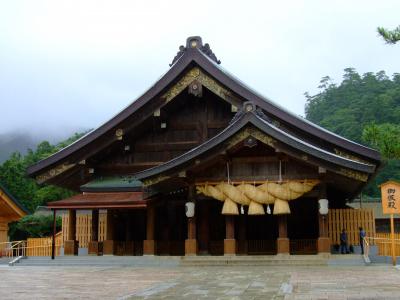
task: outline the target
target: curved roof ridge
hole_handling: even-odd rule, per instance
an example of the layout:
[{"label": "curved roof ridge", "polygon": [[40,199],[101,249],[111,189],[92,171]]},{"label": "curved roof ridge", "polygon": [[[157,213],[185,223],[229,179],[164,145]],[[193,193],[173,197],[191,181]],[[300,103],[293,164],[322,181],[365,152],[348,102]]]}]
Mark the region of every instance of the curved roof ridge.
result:
[{"label": "curved roof ridge", "polygon": [[[49,162],[50,159],[60,155],[70,149],[74,152],[85,146],[102,135],[104,133],[110,130],[121,122],[127,117],[145,104],[150,99],[161,92],[164,87],[159,85],[162,80],[163,82],[166,77],[175,72],[179,75],[192,61],[189,56],[183,55],[175,62],[173,66],[164,73],[154,84],[129,104],[122,109],[107,121],[98,127],[92,130],[77,140],[48,157],[28,167],[27,171],[30,176],[40,170],[39,165],[48,162],[43,168],[50,166],[58,160]],[[151,93],[156,95],[147,96],[146,95]],[[63,160],[64,157],[58,158]],[[66,156],[70,154],[69,152]],[[168,85],[168,81],[166,85]]]},{"label": "curved roof ridge", "polygon": [[280,110],[290,115],[298,120],[303,122],[315,128],[323,131],[340,139],[350,143],[371,151],[378,152],[376,149],[369,147],[346,138],[329,130],[310,121],[305,118],[290,111],[267,96],[263,95],[253,88],[251,87],[236,76],[231,73],[220,65],[215,63],[215,62],[205,55],[200,51],[197,52],[204,57],[225,75],[229,77],[240,85],[245,89],[246,89],[253,94],[258,97],[265,102],[269,104],[274,106]]},{"label": "curved roof ridge", "polygon": [[379,152],[373,149],[354,142],[344,138],[292,113],[268,98],[263,96],[251,88],[224,69],[212,59],[197,48],[188,48],[160,78],[148,89],[113,117],[95,129],[94,129],[73,143],[54,154],[30,166],[27,170],[28,174],[32,176],[44,169],[46,169],[57,163],[61,160],[65,160],[69,155],[78,151],[111,130],[117,128],[117,126],[149,101],[158,95],[164,90],[193,62],[221,83],[245,100],[252,101],[265,110],[276,117],[320,139],[325,140],[332,144],[347,150],[380,162],[380,157]]},{"label": "curved roof ridge", "polygon": [[[183,154],[168,161],[160,165],[138,172],[133,175],[136,179],[142,179],[150,177],[162,172],[168,171],[195,158],[196,157],[215,147],[222,142],[228,139],[250,123],[252,124],[265,133],[265,131],[257,125],[257,121],[262,123],[272,130],[277,132],[279,135],[283,135],[299,144],[302,144],[305,148],[310,148],[331,158],[333,163],[343,166],[347,162],[353,164],[353,166],[344,166],[346,167],[355,170],[370,173],[374,171],[375,166],[340,156],[305,142],[295,137],[271,124],[253,112],[252,111],[241,114],[238,118],[222,131],[202,144],[188,151]],[[311,155],[320,159],[327,160],[327,158],[319,157],[312,153]],[[287,143],[275,137],[274,138],[285,144]],[[305,150],[299,150],[303,152]]]}]

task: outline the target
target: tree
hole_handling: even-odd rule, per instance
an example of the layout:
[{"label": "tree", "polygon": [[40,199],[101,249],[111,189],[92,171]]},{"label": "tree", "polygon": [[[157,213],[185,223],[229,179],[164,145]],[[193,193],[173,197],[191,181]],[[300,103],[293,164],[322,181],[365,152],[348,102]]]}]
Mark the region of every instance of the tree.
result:
[{"label": "tree", "polygon": [[360,75],[352,67],[344,70],[343,80],[340,84],[336,84],[327,76],[322,78],[319,86],[320,92],[315,95],[306,94],[306,104],[305,111],[307,119],[325,128],[354,141],[379,149],[385,161],[385,165],[371,183],[363,191],[370,196],[379,196],[378,184],[390,179],[400,179],[400,84],[400,74],[395,74],[390,78],[382,71],[375,73],[370,72]]},{"label": "tree", "polygon": [[386,43],[391,44],[396,44],[399,40],[400,42],[400,26],[399,26],[393,30],[388,30],[382,27],[378,27],[377,30],[379,34],[384,40]]},{"label": "tree", "polygon": [[362,139],[367,142],[375,148],[379,149],[384,159],[387,160],[400,159],[400,125],[386,123],[378,125],[374,123],[365,127],[363,131]]},{"label": "tree", "polygon": [[70,144],[85,134],[83,133],[76,133],[70,138],[55,145],[52,145],[46,141],[41,142],[36,148],[35,150],[29,149],[26,155],[22,155],[18,152],[13,153],[0,167],[0,180],[8,189],[29,211],[33,212],[37,206],[44,205],[48,202],[57,200],[71,196],[74,193],[65,189],[50,185],[46,186],[39,186],[35,181],[35,180],[26,176],[26,171],[27,167],[49,156]]},{"label": "tree", "polygon": [[[53,233],[53,216],[51,215],[46,216],[40,215],[27,215],[17,222],[10,224],[9,236],[10,236],[12,240],[24,240],[30,237],[36,237],[34,238],[49,236]],[[56,229],[59,230],[61,229],[62,221],[61,217],[57,217],[56,222]]]}]

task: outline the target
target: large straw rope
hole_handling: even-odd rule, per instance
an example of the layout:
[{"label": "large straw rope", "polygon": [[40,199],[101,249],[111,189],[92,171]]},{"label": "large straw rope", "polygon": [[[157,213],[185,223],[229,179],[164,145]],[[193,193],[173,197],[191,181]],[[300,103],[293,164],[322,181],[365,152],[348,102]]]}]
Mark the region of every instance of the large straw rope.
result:
[{"label": "large straw rope", "polygon": [[319,182],[314,180],[315,181],[306,181],[302,182],[298,181],[290,181],[281,183],[267,182],[257,186],[245,183],[240,184],[236,186],[235,185],[223,182],[215,185],[208,184],[197,186],[197,192],[224,202],[222,214],[239,214],[237,204],[244,205],[249,205],[249,215],[260,215],[265,213],[262,204],[274,204],[274,214],[290,214],[290,209],[288,203],[288,201],[296,199],[300,197],[311,190]]}]

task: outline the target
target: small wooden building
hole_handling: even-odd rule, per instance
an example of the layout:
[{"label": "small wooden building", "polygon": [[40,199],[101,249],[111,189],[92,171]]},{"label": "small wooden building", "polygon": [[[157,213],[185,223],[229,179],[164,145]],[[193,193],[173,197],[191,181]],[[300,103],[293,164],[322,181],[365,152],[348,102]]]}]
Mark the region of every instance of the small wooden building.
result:
[{"label": "small wooden building", "polygon": [[[321,253],[331,251],[326,218],[319,213],[319,200],[328,199],[330,208],[344,208],[347,199],[355,197],[374,175],[380,164],[380,155],[377,151],[343,138],[291,113],[253,90],[223,69],[209,45],[203,43],[201,37],[190,37],[174,58],[168,71],[146,92],[113,118],[66,148],[29,168],[28,173],[40,183],[48,183],[75,190],[80,193],[70,198],[50,203],[49,208],[69,210],[68,237],[65,243],[65,254],[73,254],[77,252],[76,231],[76,209],[92,210],[92,229],[89,253],[122,254],[197,255],[303,253]],[[104,241],[99,242],[99,209],[107,211]]]},{"label": "small wooden building", "polygon": [[28,213],[26,209],[22,206],[16,198],[14,198],[4,186],[0,184],[0,251],[6,247],[6,242],[8,242],[8,224],[19,219],[24,216]]}]

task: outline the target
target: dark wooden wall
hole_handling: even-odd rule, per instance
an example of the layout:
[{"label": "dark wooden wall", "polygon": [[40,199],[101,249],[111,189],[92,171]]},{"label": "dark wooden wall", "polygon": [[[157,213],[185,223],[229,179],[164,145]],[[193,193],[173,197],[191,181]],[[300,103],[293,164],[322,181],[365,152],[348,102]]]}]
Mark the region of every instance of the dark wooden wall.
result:
[{"label": "dark wooden wall", "polygon": [[[228,125],[234,114],[231,110],[231,105],[204,88],[202,98],[193,96],[184,91],[162,109],[160,116],[152,116],[128,135],[110,150],[94,157],[92,161],[96,164],[96,169],[105,174],[120,174],[136,172],[160,164],[180,155],[197,146],[221,131]],[[165,124],[165,128],[162,128],[162,124]],[[125,148],[129,145],[129,150]]]}]

